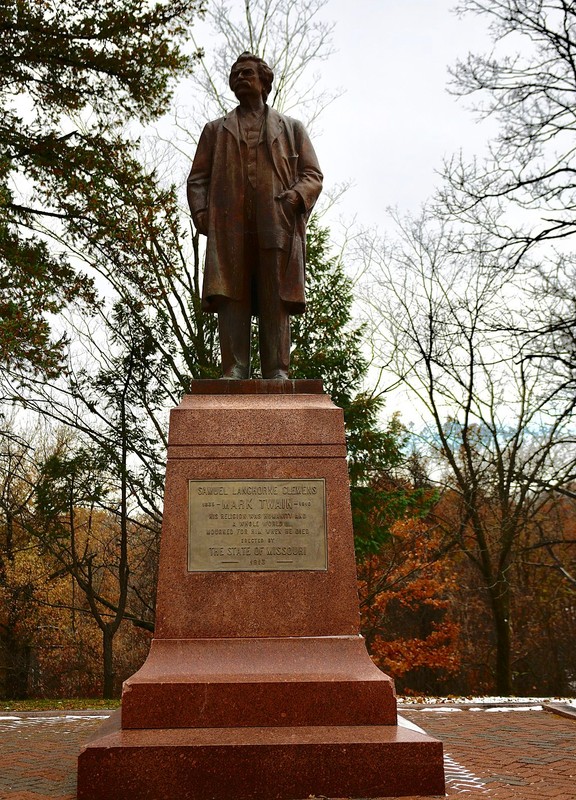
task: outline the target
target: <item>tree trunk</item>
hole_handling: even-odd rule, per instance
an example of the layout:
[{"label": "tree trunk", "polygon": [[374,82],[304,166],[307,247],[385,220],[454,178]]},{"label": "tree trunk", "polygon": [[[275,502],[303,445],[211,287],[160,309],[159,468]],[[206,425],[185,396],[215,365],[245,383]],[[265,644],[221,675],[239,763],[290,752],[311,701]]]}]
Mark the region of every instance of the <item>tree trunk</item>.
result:
[{"label": "tree trunk", "polygon": [[503,696],[509,696],[512,692],[511,651],[510,622],[509,618],[510,606],[509,586],[505,578],[501,578],[489,589],[496,641],[496,691]]},{"label": "tree trunk", "polygon": [[115,631],[111,631],[107,624],[103,629],[103,699],[112,699],[114,696],[114,680],[115,674],[113,668],[113,641]]},{"label": "tree trunk", "polygon": [[[8,699],[28,699],[29,685],[31,654],[30,646],[21,643],[9,630],[0,642],[0,669],[4,676],[3,695]],[[0,682],[0,690],[3,687]]]}]

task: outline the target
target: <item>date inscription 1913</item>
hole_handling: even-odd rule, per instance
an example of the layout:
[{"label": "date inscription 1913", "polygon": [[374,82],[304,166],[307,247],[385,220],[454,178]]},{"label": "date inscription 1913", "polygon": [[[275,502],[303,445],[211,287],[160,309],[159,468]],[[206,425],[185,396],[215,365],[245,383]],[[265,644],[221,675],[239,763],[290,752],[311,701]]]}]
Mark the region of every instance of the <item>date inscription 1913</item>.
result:
[{"label": "date inscription 1913", "polygon": [[188,570],[192,572],[320,570],[327,570],[325,479],[258,480],[245,479],[241,480],[189,480]]}]

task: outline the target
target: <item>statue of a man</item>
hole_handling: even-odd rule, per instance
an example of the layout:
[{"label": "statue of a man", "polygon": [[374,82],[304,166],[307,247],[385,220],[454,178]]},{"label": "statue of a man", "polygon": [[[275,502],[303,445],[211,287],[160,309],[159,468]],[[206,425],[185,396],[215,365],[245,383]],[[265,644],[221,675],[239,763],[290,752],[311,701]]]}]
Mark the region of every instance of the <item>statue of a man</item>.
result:
[{"label": "statue of a man", "polygon": [[203,309],[218,314],[223,378],[249,379],[251,316],[259,315],[259,342],[262,377],[270,379],[288,379],[290,351],[290,314],[303,313],[305,306],[305,232],[307,219],[322,188],[322,176],[314,150],[303,125],[298,121],[282,115],[266,104],[274,73],[263,60],[247,52],[241,55],[232,67],[229,83],[240,104],[231,113],[206,125],[201,135],[187,184],[188,200],[194,223],[198,231],[208,237],[202,297]]}]

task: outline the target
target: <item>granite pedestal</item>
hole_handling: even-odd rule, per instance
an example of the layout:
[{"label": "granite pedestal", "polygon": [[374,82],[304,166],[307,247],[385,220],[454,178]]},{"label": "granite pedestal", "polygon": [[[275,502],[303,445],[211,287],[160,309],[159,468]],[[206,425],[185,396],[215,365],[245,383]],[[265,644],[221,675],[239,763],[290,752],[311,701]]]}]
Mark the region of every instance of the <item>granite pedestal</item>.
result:
[{"label": "granite pedestal", "polygon": [[155,635],[147,662],[124,685],[121,712],[81,751],[78,768],[78,800],[274,800],[292,800],[313,795],[365,797],[444,794],[441,742],[398,726],[393,682],[372,664],[359,633],[359,617],[343,418],[317,381],[197,381],[177,409],[171,412]]}]

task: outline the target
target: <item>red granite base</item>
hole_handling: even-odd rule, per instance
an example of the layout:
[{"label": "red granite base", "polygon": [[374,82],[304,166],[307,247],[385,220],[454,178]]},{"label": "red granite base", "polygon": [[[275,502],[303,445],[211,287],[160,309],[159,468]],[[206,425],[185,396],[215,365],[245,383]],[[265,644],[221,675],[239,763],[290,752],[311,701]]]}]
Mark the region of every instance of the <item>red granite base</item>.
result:
[{"label": "red granite base", "polygon": [[122,701],[122,725],[124,729],[199,727],[215,728],[271,726],[396,725],[396,702],[392,680],[375,666],[369,657],[362,636],[335,636],[329,637],[242,639],[154,640],[147,660],[142,669],[125,682]]},{"label": "red granite base", "polygon": [[[155,636],[146,664],[124,684],[122,714],[80,753],[78,773],[78,800],[295,800],[312,796],[357,797],[432,795],[444,793],[442,744],[428,736],[398,726],[393,681],[372,664],[359,631],[359,610],[343,414],[323,392],[320,381],[194,381],[191,392],[171,414],[157,602]],[[323,521],[310,522],[325,536],[326,562],[290,569],[273,568],[248,570],[189,569],[188,548],[191,514],[190,483],[321,481],[324,487]],[[227,519],[228,505],[206,502],[211,519]],[[258,500],[246,500],[246,505],[233,507],[257,513],[247,521],[260,523]]]},{"label": "red granite base", "polygon": [[319,379],[255,379],[235,380],[219,378],[221,379],[208,379],[192,380],[189,391],[191,395],[253,395],[258,394],[262,395],[271,394],[323,394],[323,382]]},{"label": "red granite base", "polygon": [[313,796],[336,797],[371,797],[445,794],[441,742],[420,733],[397,726],[366,726],[188,729],[120,730],[119,714],[80,752],[78,773],[78,800],[219,800],[294,800]]}]

